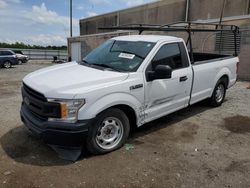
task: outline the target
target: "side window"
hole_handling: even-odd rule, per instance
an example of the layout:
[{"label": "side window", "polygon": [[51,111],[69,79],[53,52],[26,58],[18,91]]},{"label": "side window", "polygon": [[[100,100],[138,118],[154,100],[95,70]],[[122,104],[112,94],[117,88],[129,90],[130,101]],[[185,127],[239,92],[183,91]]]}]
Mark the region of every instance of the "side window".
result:
[{"label": "side window", "polygon": [[7,54],[5,52],[7,51],[1,51],[1,55],[4,56]]},{"label": "side window", "polygon": [[177,43],[172,43],[170,44],[166,44],[162,46],[156,54],[152,61],[152,70],[155,70],[155,67],[158,65],[169,65],[173,70],[185,67],[182,62],[182,57],[180,51],[179,44]]},{"label": "side window", "polygon": [[14,54],[10,51],[6,51],[6,55],[12,55]]},{"label": "side window", "polygon": [[2,51],[2,55],[7,56],[7,55],[11,55],[13,54],[9,51]]}]

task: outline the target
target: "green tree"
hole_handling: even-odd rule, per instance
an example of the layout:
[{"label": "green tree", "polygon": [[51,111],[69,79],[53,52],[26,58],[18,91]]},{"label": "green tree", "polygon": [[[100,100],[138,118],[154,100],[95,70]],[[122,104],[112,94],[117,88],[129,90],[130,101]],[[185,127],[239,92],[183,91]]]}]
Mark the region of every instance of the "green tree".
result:
[{"label": "green tree", "polygon": [[32,45],[21,43],[23,42],[18,42],[10,44],[2,42],[0,42],[0,48],[11,48],[26,49],[41,49],[56,50],[67,50],[67,46],[63,45],[64,46],[50,46],[50,45],[45,47],[45,46],[36,45]]}]

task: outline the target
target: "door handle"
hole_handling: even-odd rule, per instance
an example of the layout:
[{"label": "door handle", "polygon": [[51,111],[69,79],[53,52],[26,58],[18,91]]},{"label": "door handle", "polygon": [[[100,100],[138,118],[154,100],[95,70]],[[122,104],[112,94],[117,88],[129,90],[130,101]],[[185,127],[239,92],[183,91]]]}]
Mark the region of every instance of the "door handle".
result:
[{"label": "door handle", "polygon": [[178,81],[183,82],[189,79],[188,78],[187,76],[180,77],[180,80]]}]

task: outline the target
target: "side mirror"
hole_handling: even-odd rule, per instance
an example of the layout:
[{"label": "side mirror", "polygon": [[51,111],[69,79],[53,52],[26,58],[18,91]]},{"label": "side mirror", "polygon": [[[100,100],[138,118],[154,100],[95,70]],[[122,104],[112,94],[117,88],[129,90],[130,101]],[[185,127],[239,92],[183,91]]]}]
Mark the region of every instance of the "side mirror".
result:
[{"label": "side mirror", "polygon": [[157,65],[155,69],[155,71],[150,71],[148,72],[148,76],[147,80],[150,81],[156,80],[159,79],[168,79],[172,77],[172,68],[170,66],[166,65]]}]

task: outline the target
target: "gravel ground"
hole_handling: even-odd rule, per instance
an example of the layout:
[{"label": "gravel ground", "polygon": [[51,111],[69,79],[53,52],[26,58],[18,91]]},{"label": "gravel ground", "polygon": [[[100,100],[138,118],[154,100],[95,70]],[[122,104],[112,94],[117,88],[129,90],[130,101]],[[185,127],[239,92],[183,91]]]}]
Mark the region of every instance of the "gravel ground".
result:
[{"label": "gravel ground", "polygon": [[198,187],[250,187],[250,90],[246,90],[247,82],[238,82],[232,89],[228,90],[225,103],[220,108],[210,108],[205,103],[200,103],[145,125],[133,132],[127,144],[122,148],[112,153],[100,156],[92,156],[84,152],[79,160],[74,163],[68,162],[58,158],[56,153],[42,142],[30,135],[20,121],[19,114],[21,99],[20,90],[22,78],[28,73],[50,64],[28,63],[8,70],[0,69],[0,168],[0,187],[120,187]]}]

